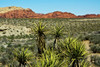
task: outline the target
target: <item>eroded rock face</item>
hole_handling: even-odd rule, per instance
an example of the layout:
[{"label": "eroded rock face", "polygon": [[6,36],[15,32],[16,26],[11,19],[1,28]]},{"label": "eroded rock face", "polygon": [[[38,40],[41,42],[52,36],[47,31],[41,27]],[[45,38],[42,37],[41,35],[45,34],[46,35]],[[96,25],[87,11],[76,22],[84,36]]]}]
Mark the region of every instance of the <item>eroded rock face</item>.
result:
[{"label": "eroded rock face", "polygon": [[41,17],[43,18],[76,18],[77,16],[71,13],[63,12],[57,11],[55,12],[46,14]]},{"label": "eroded rock face", "polygon": [[39,14],[34,12],[30,9],[26,10],[24,9],[22,10],[15,10],[4,13],[0,13],[0,17],[3,18],[76,18],[77,16],[71,13],[63,12],[57,11],[52,13],[44,14]]},{"label": "eroded rock face", "polygon": [[10,7],[0,8],[0,18],[96,18],[100,17],[100,14],[97,15],[93,14],[89,14],[81,16],[77,16],[71,13],[65,12],[56,11],[51,13],[45,14],[39,14],[34,12],[30,9],[29,8],[25,9],[21,8],[22,7],[18,7],[12,6],[14,7]]},{"label": "eroded rock face", "polygon": [[4,13],[2,13],[1,12],[0,17],[5,18],[32,18],[38,15],[34,13],[36,12],[34,12],[31,10],[26,10],[22,9],[24,10],[15,10]]}]

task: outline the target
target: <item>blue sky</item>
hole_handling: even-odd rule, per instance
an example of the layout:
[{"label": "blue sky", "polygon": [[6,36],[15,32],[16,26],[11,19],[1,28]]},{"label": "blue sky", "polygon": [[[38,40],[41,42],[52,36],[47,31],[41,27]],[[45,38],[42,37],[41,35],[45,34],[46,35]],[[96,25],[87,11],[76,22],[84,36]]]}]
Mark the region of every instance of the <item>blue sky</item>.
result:
[{"label": "blue sky", "polygon": [[36,12],[37,13],[47,13],[56,11],[69,12],[73,13],[77,15],[92,14],[100,14],[100,0],[0,0],[0,7],[16,6],[18,7],[29,8]]}]

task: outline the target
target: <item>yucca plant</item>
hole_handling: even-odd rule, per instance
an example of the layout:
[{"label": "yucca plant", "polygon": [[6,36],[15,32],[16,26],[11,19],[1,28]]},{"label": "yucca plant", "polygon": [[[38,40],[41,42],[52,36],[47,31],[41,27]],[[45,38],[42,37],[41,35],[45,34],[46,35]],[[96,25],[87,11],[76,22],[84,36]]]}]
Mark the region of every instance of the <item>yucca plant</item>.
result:
[{"label": "yucca plant", "polygon": [[13,53],[15,57],[15,58],[19,63],[19,67],[21,67],[22,64],[24,67],[25,67],[26,63],[27,65],[28,63],[33,57],[33,56],[32,52],[27,49],[22,48],[21,50],[15,49],[15,51]]},{"label": "yucca plant", "polygon": [[43,49],[47,48],[45,46],[45,40],[46,36],[45,35],[46,29],[46,25],[41,22],[37,23],[34,23],[34,28],[32,28],[32,29],[36,35],[37,37],[37,43],[38,41],[37,45],[38,49],[38,53],[41,54],[43,53]]},{"label": "yucca plant", "polygon": [[41,54],[45,51],[42,50],[46,48],[45,44],[45,40],[46,36],[45,35],[46,29],[46,25],[44,24],[40,21],[39,23],[34,23],[34,28],[32,28],[32,29],[37,37],[37,43],[38,41],[37,45],[38,49],[38,53]]},{"label": "yucca plant", "polygon": [[48,50],[44,50],[44,52],[41,57],[36,60],[36,64],[33,66],[38,67],[60,67],[65,63],[65,59],[64,61],[60,61],[60,58],[58,53],[57,55],[55,51],[52,50],[54,49],[50,50],[52,49]]},{"label": "yucca plant", "polygon": [[87,54],[85,47],[82,43],[82,41],[81,43],[78,39],[77,41],[77,38],[73,38],[70,37],[66,38],[64,42],[62,42],[62,44],[60,46],[61,51],[70,62],[69,61],[69,66],[76,67],[80,67],[79,63],[84,59],[86,58]]},{"label": "yucca plant", "polygon": [[54,37],[54,41],[53,46],[54,50],[56,48],[57,50],[57,43],[63,34],[63,26],[61,26],[57,24],[53,29],[52,34]]}]

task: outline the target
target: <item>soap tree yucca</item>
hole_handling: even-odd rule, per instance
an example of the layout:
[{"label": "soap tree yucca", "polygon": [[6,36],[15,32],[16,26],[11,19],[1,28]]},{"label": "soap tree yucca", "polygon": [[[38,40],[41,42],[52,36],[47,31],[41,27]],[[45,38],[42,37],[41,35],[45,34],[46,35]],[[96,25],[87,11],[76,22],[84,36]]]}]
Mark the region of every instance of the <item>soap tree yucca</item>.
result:
[{"label": "soap tree yucca", "polygon": [[47,26],[40,21],[39,23],[34,23],[34,28],[32,28],[32,29],[37,37],[37,40],[38,44],[37,42],[38,52],[39,54],[43,53],[43,49],[47,48],[45,46],[45,41],[46,35],[45,37],[46,28],[45,27]]},{"label": "soap tree yucca", "polygon": [[25,67],[26,63],[27,65],[33,57],[33,53],[27,49],[22,48],[21,50],[15,49],[15,51],[13,53],[15,57],[15,58],[19,63],[19,67],[21,67],[23,65]]},{"label": "soap tree yucca", "polygon": [[54,40],[53,47],[54,49],[57,48],[57,43],[63,34],[63,26],[59,26],[58,24],[53,28],[52,35],[54,36]]},{"label": "soap tree yucca", "polygon": [[76,67],[80,67],[80,64],[82,61],[83,60],[86,58],[87,54],[85,47],[82,43],[83,42],[80,42],[77,38],[73,38],[70,37],[66,38],[64,42],[63,41],[60,47],[60,48],[63,54],[65,54],[65,56],[69,61],[69,66]]},{"label": "soap tree yucca", "polygon": [[55,54],[57,53],[54,51],[53,52],[53,48],[52,50],[44,50],[44,52],[41,57],[42,58],[40,58],[36,60],[36,64],[33,66],[38,67],[60,67],[66,62],[61,60],[60,59],[59,54]]}]

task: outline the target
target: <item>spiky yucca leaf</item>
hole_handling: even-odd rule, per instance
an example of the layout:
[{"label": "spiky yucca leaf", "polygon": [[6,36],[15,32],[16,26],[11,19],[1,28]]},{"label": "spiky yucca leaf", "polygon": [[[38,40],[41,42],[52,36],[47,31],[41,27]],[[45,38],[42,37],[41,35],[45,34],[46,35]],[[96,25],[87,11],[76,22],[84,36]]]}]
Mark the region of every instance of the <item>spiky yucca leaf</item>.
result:
[{"label": "spiky yucca leaf", "polygon": [[80,67],[89,67],[90,66],[89,62],[85,61],[87,60],[82,60],[81,64],[80,62]]},{"label": "spiky yucca leaf", "polygon": [[33,58],[33,53],[31,52],[27,49],[22,48],[21,50],[15,49],[16,50],[12,53],[14,54],[16,59],[19,63],[19,66],[24,65],[24,67],[27,63],[28,62]]},{"label": "spiky yucca leaf", "polygon": [[37,37],[37,41],[38,53],[41,54],[45,51],[42,50],[46,48],[45,45],[45,40],[46,36],[45,35],[46,29],[46,25],[44,24],[40,21],[39,23],[34,23],[34,28],[32,28],[32,29]]},{"label": "spiky yucca leaf", "polygon": [[61,37],[63,34],[63,26],[61,26],[57,24],[53,29],[52,33],[51,33],[54,37],[55,41],[54,39],[53,48],[55,49],[56,47],[56,50],[58,45],[56,45],[58,41]]},{"label": "spiky yucca leaf", "polygon": [[56,24],[56,26],[54,26],[52,31],[51,34],[54,35],[55,38],[59,38],[63,35],[63,31],[64,27],[60,25]]},{"label": "spiky yucca leaf", "polygon": [[43,53],[41,58],[37,60],[36,64],[37,63],[35,66],[38,67],[61,67],[62,63],[63,65],[65,61],[62,61],[62,62],[59,60],[60,58],[58,54],[57,54],[52,50],[53,51],[49,50],[44,50],[44,53]]},{"label": "spiky yucca leaf", "polygon": [[71,65],[73,66],[71,67],[75,67],[75,66],[79,67],[79,64],[81,61],[82,60],[87,56],[87,52],[84,45],[81,43],[83,42],[81,42],[76,38],[72,38],[68,37],[68,39],[67,37],[63,43],[62,41],[62,44],[60,46],[61,52],[66,55],[65,56],[68,60],[69,58],[70,64]]}]

